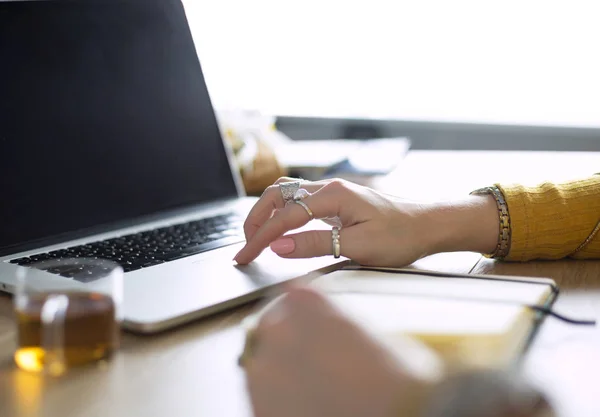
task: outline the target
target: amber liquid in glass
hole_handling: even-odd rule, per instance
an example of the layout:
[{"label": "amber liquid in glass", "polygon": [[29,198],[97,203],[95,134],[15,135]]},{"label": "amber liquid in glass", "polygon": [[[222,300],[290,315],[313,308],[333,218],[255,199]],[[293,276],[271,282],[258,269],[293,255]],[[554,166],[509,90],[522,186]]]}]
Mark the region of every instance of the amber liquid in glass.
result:
[{"label": "amber liquid in glass", "polygon": [[[113,351],[118,348],[119,340],[119,326],[115,318],[115,305],[111,297],[104,294],[85,292],[64,293],[68,298],[69,303],[64,320],[62,354],[64,358],[62,369],[52,369],[51,373],[60,374],[68,368],[100,360],[109,357]],[[27,296],[27,302],[16,310],[18,330],[18,346],[14,356],[16,363],[20,368],[28,371],[39,372],[46,370],[46,352],[43,345],[43,331],[41,319],[41,311],[45,301],[52,294],[37,294]]]}]

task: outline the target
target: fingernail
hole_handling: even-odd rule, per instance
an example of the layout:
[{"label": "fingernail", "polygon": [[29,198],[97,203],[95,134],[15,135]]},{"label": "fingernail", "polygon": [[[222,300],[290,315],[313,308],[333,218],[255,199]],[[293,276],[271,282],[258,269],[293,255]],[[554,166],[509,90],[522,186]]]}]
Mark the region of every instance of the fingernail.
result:
[{"label": "fingernail", "polygon": [[270,248],[276,253],[282,255],[289,254],[295,250],[295,241],[291,238],[280,238],[270,244]]},{"label": "fingernail", "polygon": [[238,255],[239,257],[241,251],[239,252],[234,256],[233,261],[236,261],[237,263]]}]

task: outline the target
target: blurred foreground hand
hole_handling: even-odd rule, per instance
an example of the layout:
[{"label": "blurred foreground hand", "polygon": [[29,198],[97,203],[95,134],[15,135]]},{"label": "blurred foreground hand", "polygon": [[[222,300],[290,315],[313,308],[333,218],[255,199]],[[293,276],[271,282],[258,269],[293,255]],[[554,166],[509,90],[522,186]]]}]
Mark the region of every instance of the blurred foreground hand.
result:
[{"label": "blurred foreground hand", "polygon": [[407,339],[394,344],[394,350],[390,349],[374,339],[361,328],[349,320],[322,295],[311,289],[299,288],[293,290],[271,305],[263,315],[252,333],[252,353],[245,357],[244,364],[247,374],[247,381],[255,415],[259,417],[306,417],[315,416],[338,417],[378,417],[419,415],[432,380],[439,375],[438,358],[427,349],[413,340]]}]

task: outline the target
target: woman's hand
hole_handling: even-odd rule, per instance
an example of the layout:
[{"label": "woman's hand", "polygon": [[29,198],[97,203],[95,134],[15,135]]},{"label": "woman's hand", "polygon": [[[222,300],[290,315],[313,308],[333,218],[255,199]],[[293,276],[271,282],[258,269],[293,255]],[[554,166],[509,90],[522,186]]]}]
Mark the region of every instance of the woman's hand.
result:
[{"label": "woman's hand", "polygon": [[[321,295],[313,290],[298,288],[288,293],[264,313],[253,334],[253,349],[244,362],[248,387],[255,415],[259,417],[297,417],[316,416],[339,417],[385,417],[417,415],[430,386],[421,376],[435,377],[438,365],[437,358],[428,350],[410,340],[398,341],[397,348],[400,355],[395,355],[374,340],[356,325],[347,319]],[[423,364],[424,372],[417,377],[418,370],[408,371],[415,363]]]},{"label": "woman's hand", "polygon": [[[312,211],[315,217],[323,219],[338,217],[342,227],[340,231],[341,255],[364,265],[391,266],[405,266],[424,256],[443,251],[471,250],[485,252],[494,250],[497,241],[498,231],[498,215],[494,200],[490,197],[470,197],[459,201],[434,204],[421,204],[400,199],[344,180],[335,179],[313,182],[306,181],[300,186],[312,194],[302,200]],[[282,178],[274,185],[269,187],[250,212],[244,226],[247,244],[233,259],[240,264],[246,264],[252,261],[268,246],[280,256],[287,258],[306,258],[332,254],[331,231],[317,230],[283,235],[308,223],[310,219],[304,208],[297,204],[285,205],[278,184],[294,179]]]}]

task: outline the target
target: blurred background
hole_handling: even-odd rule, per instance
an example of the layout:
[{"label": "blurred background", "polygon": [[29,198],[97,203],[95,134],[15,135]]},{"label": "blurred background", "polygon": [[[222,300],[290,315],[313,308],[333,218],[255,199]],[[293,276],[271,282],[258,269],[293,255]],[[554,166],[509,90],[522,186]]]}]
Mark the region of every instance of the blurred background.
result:
[{"label": "blurred background", "polygon": [[[450,1],[314,0],[292,1],[184,0],[190,23],[213,102],[220,114],[250,114],[263,117],[258,124],[274,126],[279,135],[296,140],[409,137],[411,149],[600,151],[600,56],[598,52],[600,36],[600,5],[594,1],[514,1],[460,0]],[[239,117],[233,123],[240,127]]]},{"label": "blurred background", "polygon": [[517,149],[600,150],[600,26],[598,22],[600,7],[596,1],[442,1],[320,0],[286,1],[184,0],[211,94],[216,108],[254,110],[276,117],[279,130],[296,139],[310,139],[389,136],[410,136],[413,149]]}]

